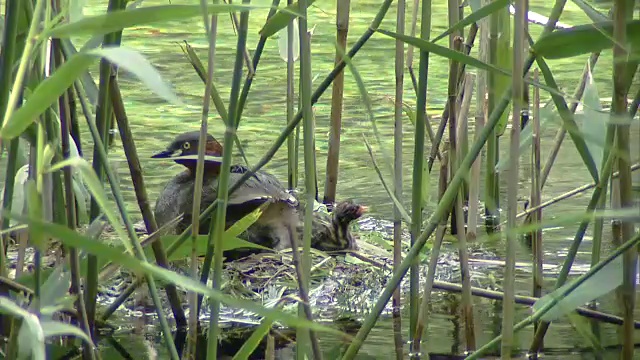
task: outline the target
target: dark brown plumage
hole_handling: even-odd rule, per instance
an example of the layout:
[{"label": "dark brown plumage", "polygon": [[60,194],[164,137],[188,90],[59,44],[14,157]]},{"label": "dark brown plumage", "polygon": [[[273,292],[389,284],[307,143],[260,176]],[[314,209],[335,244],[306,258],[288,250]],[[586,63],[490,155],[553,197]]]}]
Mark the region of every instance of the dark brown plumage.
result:
[{"label": "dark brown plumage", "polygon": [[[227,228],[266,202],[268,203],[259,219],[238,237],[254,243],[278,250],[291,247],[291,241],[301,241],[303,228],[303,210],[297,198],[288,192],[275,176],[264,171],[258,171],[252,176],[237,190],[229,196],[226,219]],[[167,183],[156,201],[155,215],[158,225],[162,226],[184,212],[183,220],[173,229],[173,233],[181,233],[191,223],[195,180],[196,157],[198,148],[199,132],[195,131],[178,135],[166,150],[152,156],[156,158],[169,158],[186,167],[185,171],[175,176]],[[349,229],[350,224],[365,212],[367,208],[348,201],[344,201],[337,204],[330,214],[320,211],[314,211],[312,231],[312,247],[325,251],[356,250],[357,246]],[[213,136],[207,135],[207,141],[201,205],[201,212],[209,206],[217,197],[218,178],[222,159],[222,147]],[[233,165],[230,170],[230,181],[232,187],[249,169],[241,165]],[[210,226],[210,219],[200,222],[199,234],[208,234]],[[237,258],[240,253],[249,254],[244,251],[234,255],[225,251],[225,255]]]}]

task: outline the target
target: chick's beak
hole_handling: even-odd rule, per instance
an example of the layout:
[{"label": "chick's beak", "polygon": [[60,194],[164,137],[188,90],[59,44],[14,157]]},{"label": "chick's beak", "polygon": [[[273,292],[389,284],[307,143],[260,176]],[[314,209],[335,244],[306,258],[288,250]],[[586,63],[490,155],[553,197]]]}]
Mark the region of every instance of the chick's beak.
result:
[{"label": "chick's beak", "polygon": [[357,213],[359,217],[360,216],[361,216],[368,211],[368,207],[366,206],[359,205]]}]

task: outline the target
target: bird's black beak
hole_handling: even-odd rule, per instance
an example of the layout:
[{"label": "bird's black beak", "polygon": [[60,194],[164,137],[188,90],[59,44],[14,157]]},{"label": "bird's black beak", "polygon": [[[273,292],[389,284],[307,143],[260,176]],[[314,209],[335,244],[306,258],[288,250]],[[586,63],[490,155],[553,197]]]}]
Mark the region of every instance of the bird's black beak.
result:
[{"label": "bird's black beak", "polygon": [[150,157],[152,158],[169,158],[173,156],[176,152],[177,151],[171,150],[166,150],[155,154]]}]

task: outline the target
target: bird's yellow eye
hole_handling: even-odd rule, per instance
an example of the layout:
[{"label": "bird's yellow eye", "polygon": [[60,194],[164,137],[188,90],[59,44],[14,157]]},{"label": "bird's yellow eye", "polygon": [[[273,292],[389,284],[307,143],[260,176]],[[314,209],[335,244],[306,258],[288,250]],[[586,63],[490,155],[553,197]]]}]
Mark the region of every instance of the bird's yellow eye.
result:
[{"label": "bird's yellow eye", "polygon": [[188,142],[184,142],[182,147],[183,147],[184,150],[189,150],[191,146],[192,145]]}]

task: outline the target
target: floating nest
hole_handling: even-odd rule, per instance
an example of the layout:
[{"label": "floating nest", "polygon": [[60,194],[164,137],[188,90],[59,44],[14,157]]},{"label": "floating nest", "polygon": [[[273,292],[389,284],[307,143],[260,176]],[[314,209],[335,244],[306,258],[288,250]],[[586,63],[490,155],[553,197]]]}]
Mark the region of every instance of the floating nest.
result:
[{"label": "floating nest", "polygon": [[[360,249],[357,253],[328,254],[312,249],[310,259],[309,300],[315,321],[328,322],[348,333],[358,330],[361,321],[373,306],[392,275],[392,223],[369,218],[363,218],[358,221],[358,229],[352,233],[357,238]],[[254,254],[224,264],[222,291],[233,297],[251,300],[269,308],[277,308],[290,313],[295,313],[299,304],[297,276],[290,250],[279,253],[264,253]],[[229,307],[223,304],[220,310],[220,322],[224,329],[220,344],[225,353],[235,353],[253,332],[263,318],[253,313],[242,309]],[[147,292],[147,286],[142,286],[117,311],[121,331],[126,331],[129,320],[143,315],[155,317],[155,309]],[[121,268],[100,284],[98,303],[109,306],[136,279],[135,275]],[[459,268],[457,249],[444,246],[438,261],[437,280],[459,282]],[[295,332],[280,326],[276,323],[270,331],[277,349],[295,338]],[[471,265],[472,284],[485,286],[487,269]],[[187,261],[178,261],[171,264],[171,269],[189,277],[189,267]],[[107,243],[119,241],[108,225],[99,238]],[[476,257],[495,258],[495,255],[478,248],[470,248],[470,254]],[[205,325],[209,317],[206,297],[200,317]],[[161,291],[166,316],[172,316],[165,294]],[[48,266],[53,266],[56,258],[52,253],[43,261]],[[420,256],[426,265],[430,249],[429,244]],[[135,223],[135,229],[141,235],[145,234],[143,223]],[[406,231],[403,238],[405,252],[409,246],[409,235]],[[402,294],[408,290],[408,278],[401,283]],[[389,303],[382,314],[391,314],[393,304]],[[257,353],[264,351],[267,342],[263,339]],[[186,305],[186,291],[178,291],[182,297],[182,303]],[[28,248],[26,263],[30,264],[32,255]],[[422,281],[426,275],[426,266],[421,266]],[[15,252],[10,250],[8,258],[13,262]],[[435,303],[441,294],[434,293]]]}]

